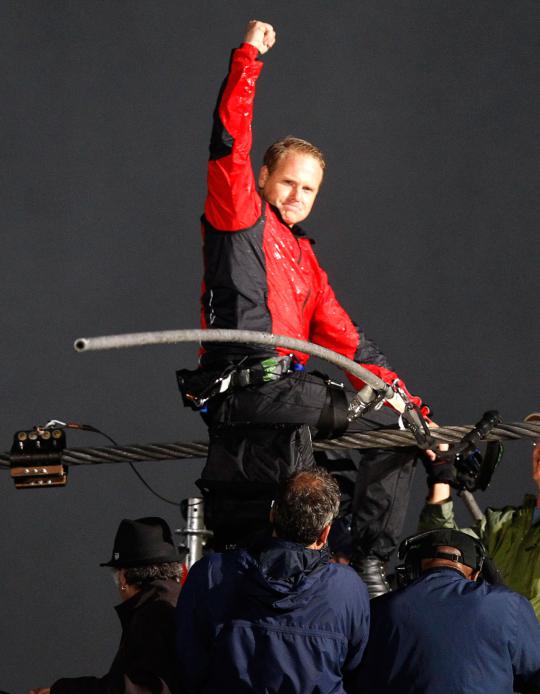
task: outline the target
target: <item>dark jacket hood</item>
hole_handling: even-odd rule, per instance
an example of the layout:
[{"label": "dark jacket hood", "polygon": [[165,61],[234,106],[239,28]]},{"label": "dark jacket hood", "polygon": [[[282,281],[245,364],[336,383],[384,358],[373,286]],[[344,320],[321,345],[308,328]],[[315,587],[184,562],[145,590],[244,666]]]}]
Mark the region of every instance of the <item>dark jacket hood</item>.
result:
[{"label": "dark jacket hood", "polygon": [[302,605],[313,599],[310,589],[315,574],[326,566],[330,559],[326,549],[319,550],[307,549],[300,544],[272,537],[260,546],[251,548],[248,555],[251,565],[248,575],[249,579],[247,598],[271,607],[275,610],[287,611]]}]

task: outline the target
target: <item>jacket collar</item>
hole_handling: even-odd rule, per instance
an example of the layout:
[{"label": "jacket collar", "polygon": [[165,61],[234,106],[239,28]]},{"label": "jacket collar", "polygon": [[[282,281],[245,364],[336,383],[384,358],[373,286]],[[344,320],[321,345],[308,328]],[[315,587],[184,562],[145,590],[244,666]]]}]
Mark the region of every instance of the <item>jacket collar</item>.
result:
[{"label": "jacket collar", "polygon": [[254,559],[261,574],[267,579],[276,579],[294,583],[298,580],[326,566],[329,562],[329,555],[327,549],[317,550],[309,549],[300,544],[277,538],[269,538],[262,544],[251,549],[250,553]]},{"label": "jacket collar", "polygon": [[304,238],[309,241],[311,245],[315,245],[315,241],[312,237],[307,235],[306,231],[298,225],[294,225],[290,228],[284,221],[279,210],[265,201],[263,201],[263,215],[264,213],[264,207],[268,206],[272,211],[280,222],[282,224],[290,230],[293,235],[297,238]]},{"label": "jacket collar", "polygon": [[534,509],[536,505],[536,496],[531,494],[528,494],[524,496],[523,507],[526,508],[530,508]]},{"label": "jacket collar", "polygon": [[127,600],[114,607],[123,626],[130,618],[134,611],[144,604],[152,601],[161,600],[175,604],[177,600],[180,590],[180,584],[172,579],[157,579],[142,586],[140,591]]},{"label": "jacket collar", "polygon": [[422,572],[420,579],[421,579],[428,575],[443,574],[452,574],[456,577],[475,583],[469,579],[458,569],[448,566],[439,566],[437,567],[433,567]]}]

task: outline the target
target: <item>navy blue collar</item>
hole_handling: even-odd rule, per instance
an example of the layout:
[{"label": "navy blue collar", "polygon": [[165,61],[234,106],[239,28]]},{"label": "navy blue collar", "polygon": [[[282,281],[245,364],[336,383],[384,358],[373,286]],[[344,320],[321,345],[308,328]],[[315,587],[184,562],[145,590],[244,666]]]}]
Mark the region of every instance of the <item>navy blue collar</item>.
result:
[{"label": "navy blue collar", "polygon": [[330,557],[326,548],[319,550],[309,549],[298,543],[272,537],[267,539],[262,545],[250,548],[250,554],[254,558],[261,573],[268,578],[275,578],[284,580],[293,579],[301,575],[307,575],[324,567],[329,563]]}]

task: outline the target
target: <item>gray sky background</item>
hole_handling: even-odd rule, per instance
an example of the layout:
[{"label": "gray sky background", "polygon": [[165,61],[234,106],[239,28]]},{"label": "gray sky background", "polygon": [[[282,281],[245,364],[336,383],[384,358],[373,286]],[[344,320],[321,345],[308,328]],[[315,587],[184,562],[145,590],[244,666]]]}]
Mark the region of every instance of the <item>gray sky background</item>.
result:
[{"label": "gray sky background", "polygon": [[[379,342],[410,389],[430,402],[440,424],[472,423],[487,409],[497,408],[507,422],[539,409],[538,261],[540,117],[539,3],[532,1],[414,1],[178,2],[133,0],[9,1],[0,4],[1,97],[1,334],[2,450],[9,450],[13,432],[55,418],[93,424],[123,443],[205,439],[205,429],[194,414],[181,407],[173,370],[196,363],[195,345],[75,355],[71,347],[76,336],[197,327],[201,265],[198,218],[202,211],[210,117],[231,49],[240,42],[246,21],[254,16],[275,24],[278,44],[266,58],[256,105],[254,134],[256,162],[269,142],[289,132],[315,141],[328,153],[329,169],[317,207],[306,226],[316,239],[318,256],[344,306],[369,335]],[[1,475],[2,619],[0,688],[16,694],[66,676],[105,673],[115,651],[120,631],[112,607],[118,600],[108,572],[97,564],[109,558],[115,529],[122,518],[161,514],[175,528],[182,524],[177,508],[153,497],[125,465],[72,469],[67,488],[43,492],[15,491],[7,472]],[[480,504],[517,503],[530,486],[530,444],[509,444],[503,466]],[[201,461],[140,464],[139,469],[161,494],[178,500],[193,493]],[[418,471],[406,531],[412,532],[425,491],[424,474]],[[69,446],[104,445],[99,437],[68,432]]]}]

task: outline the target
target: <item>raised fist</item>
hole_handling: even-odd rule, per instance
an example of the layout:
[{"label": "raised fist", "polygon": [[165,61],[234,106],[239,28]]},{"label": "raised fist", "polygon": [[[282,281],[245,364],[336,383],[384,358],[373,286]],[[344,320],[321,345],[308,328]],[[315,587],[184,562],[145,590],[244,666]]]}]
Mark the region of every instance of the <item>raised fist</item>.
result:
[{"label": "raised fist", "polygon": [[276,36],[274,29],[270,24],[256,20],[251,20],[246,27],[246,32],[244,38],[244,42],[252,45],[256,47],[260,54],[264,54],[275,44]]}]

